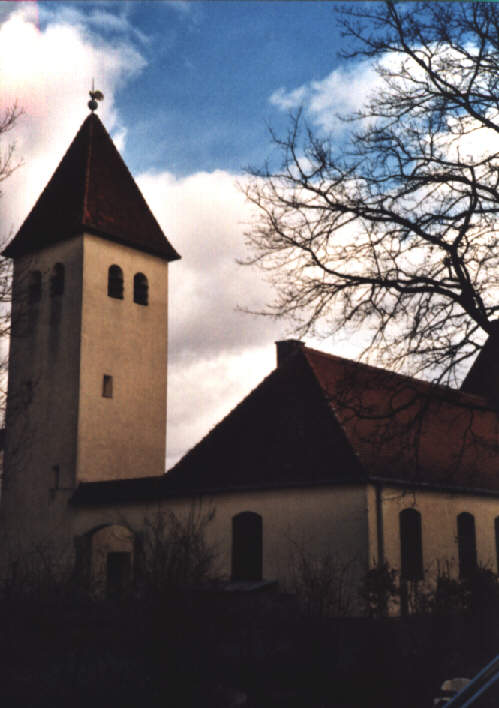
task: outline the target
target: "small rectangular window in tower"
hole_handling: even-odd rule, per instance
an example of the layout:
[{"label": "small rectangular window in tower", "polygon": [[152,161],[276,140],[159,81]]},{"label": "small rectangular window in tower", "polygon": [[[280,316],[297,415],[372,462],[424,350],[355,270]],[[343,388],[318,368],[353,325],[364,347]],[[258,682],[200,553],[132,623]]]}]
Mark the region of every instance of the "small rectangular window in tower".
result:
[{"label": "small rectangular window in tower", "polygon": [[113,398],[113,376],[104,374],[103,379],[102,397]]}]

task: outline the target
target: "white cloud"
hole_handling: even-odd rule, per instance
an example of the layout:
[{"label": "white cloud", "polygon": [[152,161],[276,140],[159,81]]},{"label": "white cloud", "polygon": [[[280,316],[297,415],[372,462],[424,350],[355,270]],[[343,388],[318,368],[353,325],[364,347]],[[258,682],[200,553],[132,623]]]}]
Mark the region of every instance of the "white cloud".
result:
[{"label": "white cloud", "polygon": [[113,131],[111,137],[117,149],[121,154],[124,150],[126,142],[126,138],[128,133],[127,129],[124,127],[122,127],[117,130]]},{"label": "white cloud", "polygon": [[234,176],[225,172],[217,171],[212,173],[200,173],[178,180],[170,173],[146,174],[137,177],[137,183],[170,240],[183,259],[172,263],[169,269],[169,353],[168,376],[168,467],[197,442],[249,392],[274,366],[274,341],[282,335],[283,327],[272,320],[249,315],[236,308],[262,308],[270,296],[270,289],[254,269],[238,265],[236,258],[247,255],[244,248],[244,232],[251,217],[251,209],[237,186]]},{"label": "white cloud", "polygon": [[[244,221],[249,219],[249,209],[231,174],[216,172],[212,174],[200,173],[178,181],[169,173],[143,175],[136,180],[173,243],[184,259],[172,264],[170,286],[169,465],[202,436],[253,386],[273,367],[273,340],[278,337],[275,324],[236,311],[236,306],[262,306],[266,288],[255,272],[236,265],[235,258],[244,255],[243,244]],[[24,6],[10,14],[0,27],[0,79],[4,104],[8,105],[15,100],[26,110],[12,136],[17,141],[17,153],[26,163],[5,184],[4,197],[0,202],[2,223],[11,231],[17,230],[55,169],[87,113],[86,104],[92,76],[99,77],[97,86],[106,96],[98,111],[119,150],[123,150],[127,130],[119,118],[114,102],[116,88],[143,68],[144,60],[133,44],[125,40],[108,42],[94,32],[98,17],[89,25],[75,8],[62,7],[47,19],[45,28],[40,32],[33,8]],[[126,31],[125,20],[118,18],[113,29]],[[113,22],[107,17],[102,21],[109,27]]]},{"label": "white cloud", "polygon": [[344,129],[345,125],[337,116],[349,114],[362,108],[370,94],[378,89],[381,81],[370,62],[364,61],[348,68],[340,67],[335,69],[323,79],[309,82],[289,91],[281,87],[272,93],[269,100],[274,105],[286,111],[296,109],[303,106],[309,118],[318,126],[325,131],[332,132],[338,132]]},{"label": "white cloud", "polygon": [[251,208],[236,185],[234,176],[221,171],[210,173],[198,173],[177,181],[170,173],[140,175],[137,181],[144,195],[174,246],[182,256],[182,260],[171,265],[170,275],[171,319],[171,336],[170,349],[172,358],[188,360],[196,357],[231,352],[246,346],[254,347],[268,340],[276,330],[275,322],[254,317],[237,310],[238,306],[253,309],[263,308],[272,291],[253,268],[239,266],[235,260],[247,255],[244,245],[244,233],[252,217]]},{"label": "white cloud", "polygon": [[[272,298],[273,292],[258,269],[238,265],[235,259],[246,257],[244,233],[254,217],[252,209],[237,186],[235,177],[227,172],[217,171],[211,173],[198,173],[177,181],[169,172],[141,175],[136,179],[141,190],[168,237],[183,259],[170,264],[169,275],[168,456],[168,467],[172,465],[180,455],[196,443],[273,369],[275,361],[275,341],[290,335],[289,326],[270,318],[252,316],[238,310],[237,306],[261,310]],[[335,351],[356,356],[366,344],[357,334],[355,338],[345,336],[335,342]],[[315,345],[322,350],[332,343],[316,340]],[[314,341],[310,338],[307,343],[313,347]]]},{"label": "white cloud", "polygon": [[114,105],[114,93],[118,87],[143,69],[146,62],[132,44],[126,40],[109,43],[83,29],[78,23],[74,26],[58,19],[48,23],[44,30],[38,30],[36,15],[31,7],[23,5],[0,26],[0,84],[2,88],[2,105],[7,106],[15,102],[26,111],[9,137],[15,141],[17,154],[25,163],[5,184],[4,197],[0,203],[0,217],[4,230],[0,236],[4,240],[17,229],[43,188],[87,114],[86,104],[92,77],[98,77],[98,88],[104,92],[105,99],[99,108],[99,113],[111,132],[115,131],[122,149],[125,133]]},{"label": "white cloud", "polygon": [[288,92],[282,87],[279,88],[271,94],[269,99],[270,103],[283,110],[292,110],[301,106],[310,95],[310,89],[308,85],[303,85]]},{"label": "white cloud", "polygon": [[[139,175],[137,181],[151,207],[182,260],[171,264],[168,416],[169,466],[194,444],[274,367],[274,341],[285,336],[283,325],[267,318],[251,316],[237,310],[237,306],[258,309],[271,299],[272,291],[256,270],[239,266],[235,258],[245,257],[244,232],[252,218],[251,208],[236,185],[234,175],[219,171],[211,173],[198,173],[178,180],[168,172]],[[105,13],[94,13],[90,22],[74,6],[40,5],[44,17],[43,30],[39,29],[35,8],[30,3],[10,12],[0,25],[0,81],[4,106],[16,101],[27,111],[11,136],[16,139],[18,156],[26,162],[4,185],[4,196],[0,202],[0,223],[4,224],[3,239],[19,227],[55,169],[87,113],[86,103],[92,76],[99,80],[95,87],[104,91],[105,99],[99,107],[99,115],[112,135],[119,150],[123,150],[127,131],[113,102],[116,89],[143,69],[145,61],[131,39],[126,16],[121,15],[114,20]],[[114,32],[112,41],[98,34],[98,26]]]},{"label": "white cloud", "polygon": [[266,345],[255,347],[247,347],[233,352],[201,358],[197,357],[182,364],[169,363],[168,375],[168,420],[167,465],[168,470],[188,450],[200,440],[222,419],[275,367],[275,354],[273,342],[269,341]]},{"label": "white cloud", "polygon": [[129,3],[113,4],[113,11],[111,12],[102,7],[94,9],[90,12],[84,12],[76,6],[62,4],[58,5],[40,4],[40,15],[46,21],[61,23],[70,25],[86,36],[93,35],[93,40],[95,41],[101,31],[107,34],[114,33],[119,36],[121,40],[125,37],[129,37],[140,40],[143,44],[149,44],[149,38],[134,25],[130,17],[131,7]]},{"label": "white cloud", "polygon": [[192,13],[193,9],[191,2],[188,0],[169,0],[166,4],[167,7],[172,9],[183,15],[189,15]]}]

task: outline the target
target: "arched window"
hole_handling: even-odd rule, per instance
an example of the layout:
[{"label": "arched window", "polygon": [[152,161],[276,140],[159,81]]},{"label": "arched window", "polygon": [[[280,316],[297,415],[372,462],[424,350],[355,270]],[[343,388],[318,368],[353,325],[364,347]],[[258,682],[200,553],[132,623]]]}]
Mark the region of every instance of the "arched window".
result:
[{"label": "arched window", "polygon": [[122,270],[119,266],[115,265],[110,265],[108,272],[108,289],[107,293],[109,297],[119,299],[123,299],[124,286],[123,279],[123,274]]},{"label": "arched window", "polygon": [[262,517],[256,513],[247,511],[238,514],[232,518],[232,581],[257,581],[262,579],[262,554],[263,546]]},{"label": "arched window", "polygon": [[473,515],[467,512],[463,512],[457,516],[459,571],[461,579],[469,576],[473,573],[477,566],[476,536],[475,527],[475,521]]},{"label": "arched window", "polygon": [[29,304],[33,304],[38,302],[41,300],[42,288],[42,276],[40,271],[32,271],[29,276],[28,295]]},{"label": "arched window", "polygon": [[51,297],[60,296],[64,293],[65,279],[65,269],[63,263],[56,263],[54,266],[50,281],[50,289]]},{"label": "arched window", "polygon": [[136,273],[134,277],[134,302],[140,305],[144,306],[148,305],[148,281],[146,276],[142,273]]},{"label": "arched window", "polygon": [[406,580],[413,581],[421,580],[424,576],[423,563],[422,541],[421,518],[421,514],[414,509],[411,508],[402,510],[399,515],[400,533],[401,565],[401,578]]}]

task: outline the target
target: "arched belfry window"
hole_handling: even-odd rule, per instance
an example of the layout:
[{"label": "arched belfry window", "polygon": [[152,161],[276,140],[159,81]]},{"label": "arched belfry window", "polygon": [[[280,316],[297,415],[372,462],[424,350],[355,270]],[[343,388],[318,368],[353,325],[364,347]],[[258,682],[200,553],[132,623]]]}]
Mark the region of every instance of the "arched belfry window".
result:
[{"label": "arched belfry window", "polygon": [[400,533],[401,565],[401,578],[410,581],[415,581],[423,579],[424,574],[423,565],[422,533],[421,513],[412,508],[402,510],[399,515]]},{"label": "arched belfry window", "polygon": [[107,292],[108,296],[114,298],[119,299],[123,299],[124,286],[122,269],[117,265],[110,265],[108,272],[108,288]]},{"label": "arched belfry window", "polygon": [[56,263],[53,269],[50,281],[50,289],[51,297],[60,296],[64,293],[65,281],[65,266],[61,263]]},{"label": "arched belfry window", "polygon": [[263,531],[262,517],[257,513],[246,511],[240,513],[233,517],[232,522],[232,581],[257,581],[262,579]]},{"label": "arched belfry window", "polygon": [[460,576],[462,578],[468,577],[473,574],[477,566],[476,534],[475,527],[475,521],[473,515],[467,512],[463,512],[457,517],[459,570]]},{"label": "arched belfry window", "polygon": [[146,276],[142,273],[136,273],[134,277],[134,302],[140,305],[144,306],[148,305],[148,281]]},{"label": "arched belfry window", "polygon": [[39,270],[30,272],[29,278],[28,291],[28,299],[30,304],[38,303],[41,299],[42,289],[42,276]]}]

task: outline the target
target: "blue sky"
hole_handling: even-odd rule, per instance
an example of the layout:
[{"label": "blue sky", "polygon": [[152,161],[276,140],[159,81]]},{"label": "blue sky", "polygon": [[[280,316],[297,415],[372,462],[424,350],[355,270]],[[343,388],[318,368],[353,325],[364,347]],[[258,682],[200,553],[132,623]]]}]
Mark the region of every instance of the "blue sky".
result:
[{"label": "blue sky", "polygon": [[[237,2],[192,2],[184,12],[175,10],[166,3],[150,2],[131,11],[138,25],[145,20],[152,31],[153,45],[150,49],[150,64],[147,70],[148,80],[138,76],[120,95],[127,118],[134,121],[145,145],[150,146],[155,166],[162,167],[167,164],[178,174],[187,174],[197,170],[220,169],[238,171],[250,164],[260,164],[268,154],[268,121],[281,128],[284,115],[269,102],[269,96],[280,87],[292,88],[313,78],[320,78],[335,62],[335,47],[338,41],[333,8],[331,3]],[[130,157],[140,169],[146,166],[138,151],[130,150]],[[159,132],[165,135],[157,150],[150,136]],[[162,31],[150,26],[152,16],[164,25]],[[164,42],[162,33],[166,29],[168,38]]]},{"label": "blue sky", "polygon": [[[88,91],[93,77],[106,96],[98,111],[164,231],[183,259],[171,266],[170,286],[168,425],[168,467],[194,444],[275,366],[274,341],[293,334],[290,324],[244,314],[240,308],[262,307],[274,294],[260,272],[239,266],[235,261],[248,255],[243,235],[255,218],[237,183],[244,185],[246,165],[260,166],[272,154],[267,125],[282,133],[286,128],[288,111],[303,106],[306,118],[316,130],[331,134],[339,146],[345,134],[334,113],[358,109],[377,80],[368,63],[345,64],[336,58],[343,41],[336,23],[334,2],[169,2],[0,2],[0,94],[4,107],[17,100],[25,112],[11,135],[23,165],[4,183],[0,209],[3,242],[15,233],[47,182],[87,114]],[[364,344],[361,337],[307,342],[334,353],[356,356]]]},{"label": "blue sky", "polygon": [[[249,165],[261,164],[269,152],[268,123],[281,130],[285,125],[285,114],[268,99],[279,88],[291,89],[313,79],[322,79],[336,64],[336,52],[343,42],[335,18],[335,2],[265,2],[249,1],[171,2],[154,0],[147,2],[70,3],[67,8],[80,12],[95,32],[111,43],[123,37],[123,25],[107,25],[102,20],[103,13],[122,19],[137,31],[128,33],[129,40],[146,61],[142,70],[123,83],[116,92],[115,101],[124,124],[133,127],[133,137],[126,146],[126,157],[133,171],[169,168],[179,177],[201,170],[223,169],[237,172]],[[61,3],[39,3],[39,25],[42,30],[57,16],[63,17]]]}]

